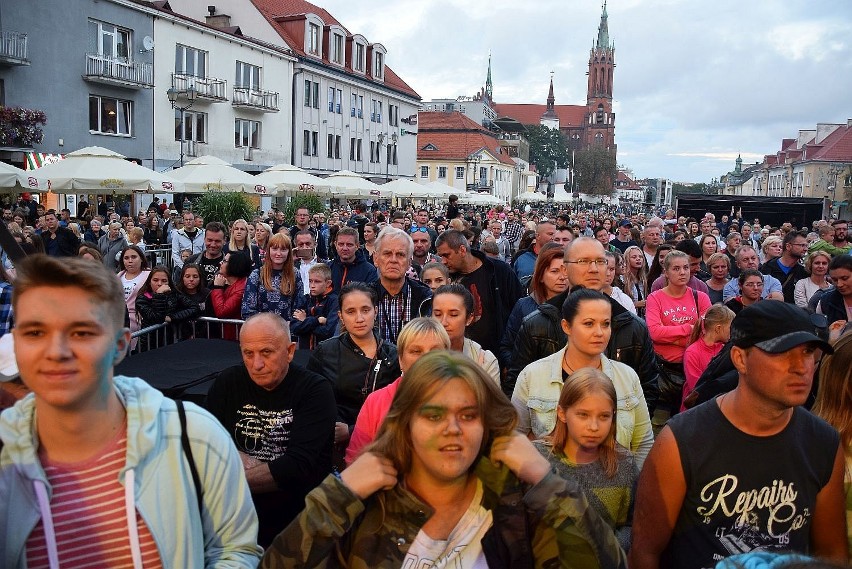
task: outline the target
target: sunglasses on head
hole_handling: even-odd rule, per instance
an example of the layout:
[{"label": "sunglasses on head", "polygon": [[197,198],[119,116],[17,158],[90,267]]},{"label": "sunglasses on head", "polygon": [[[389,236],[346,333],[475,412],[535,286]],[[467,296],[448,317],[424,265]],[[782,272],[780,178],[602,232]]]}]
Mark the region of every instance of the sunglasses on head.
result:
[{"label": "sunglasses on head", "polygon": [[420,227],[412,226],[409,230],[410,233],[421,232],[428,233],[428,228],[426,227]]}]

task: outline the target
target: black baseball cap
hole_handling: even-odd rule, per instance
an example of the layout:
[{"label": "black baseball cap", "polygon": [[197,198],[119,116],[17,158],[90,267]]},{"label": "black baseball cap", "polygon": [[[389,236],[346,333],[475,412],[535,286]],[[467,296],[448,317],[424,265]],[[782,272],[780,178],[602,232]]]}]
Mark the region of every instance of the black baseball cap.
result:
[{"label": "black baseball cap", "polygon": [[816,335],[816,326],[805,310],[789,303],[771,300],[764,300],[742,309],[734,319],[731,326],[731,339],[734,346],[745,348],[755,346],[768,353],[779,354],[806,343],[814,343],[826,353],[834,353],[831,345]]}]

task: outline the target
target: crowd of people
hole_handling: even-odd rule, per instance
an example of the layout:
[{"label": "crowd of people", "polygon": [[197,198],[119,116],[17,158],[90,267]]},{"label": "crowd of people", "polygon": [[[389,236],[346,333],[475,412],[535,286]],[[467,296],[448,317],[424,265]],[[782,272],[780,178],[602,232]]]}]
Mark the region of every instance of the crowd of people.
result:
[{"label": "crowd of people", "polygon": [[[807,228],[763,226],[735,211],[694,219],[663,211],[462,208],[452,197],[447,207],[338,207],[314,212],[299,206],[292,221],[277,209],[247,219],[208,220],[157,201],[133,218],[112,211],[102,202],[76,212],[43,210],[26,194],[2,211],[6,229],[28,255],[21,261],[3,251],[0,266],[0,339],[13,336],[18,376],[0,374],[4,411],[0,420],[0,491],[11,498],[0,509],[0,550],[8,567],[111,566],[410,567],[749,567],[770,553],[781,563],[845,564],[852,539],[852,432],[852,258],[844,219],[822,220]],[[196,319],[203,316],[225,320],[217,335],[239,343],[243,363],[218,373],[203,406],[173,402],[140,380],[114,375],[113,367],[136,349],[148,349],[146,330],[164,325],[175,342],[205,334]],[[109,499],[122,506],[108,509],[95,488],[103,479]],[[293,362],[297,349],[307,354],[305,367]]]}]

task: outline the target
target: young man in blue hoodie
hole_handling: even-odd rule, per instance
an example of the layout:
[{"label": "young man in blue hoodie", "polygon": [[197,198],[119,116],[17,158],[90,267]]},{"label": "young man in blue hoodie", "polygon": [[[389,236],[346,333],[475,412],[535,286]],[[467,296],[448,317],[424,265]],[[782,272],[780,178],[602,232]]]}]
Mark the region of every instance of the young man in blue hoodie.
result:
[{"label": "young man in blue hoodie", "polygon": [[18,264],[13,296],[15,353],[21,378],[33,393],[0,415],[0,496],[0,567],[96,565],[100,566],[255,567],[261,551],[256,542],[258,525],[240,459],[228,434],[210,414],[189,403],[184,410],[140,379],[114,375],[113,367],[123,359],[130,341],[130,331],[123,327],[124,301],[120,284],[103,265],[76,258],[58,260],[37,254]]}]

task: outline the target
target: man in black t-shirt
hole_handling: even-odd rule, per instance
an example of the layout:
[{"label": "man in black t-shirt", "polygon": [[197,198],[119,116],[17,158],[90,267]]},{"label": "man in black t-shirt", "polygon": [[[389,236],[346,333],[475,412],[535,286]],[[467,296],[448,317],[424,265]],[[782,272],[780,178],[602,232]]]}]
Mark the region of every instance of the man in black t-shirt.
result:
[{"label": "man in black t-shirt", "polygon": [[207,408],[218,419],[233,438],[240,455],[259,518],[259,544],[267,548],[275,536],[303,509],[305,496],[331,472],[331,455],[337,410],[331,384],[323,377],[292,363],[296,345],[291,340],[287,323],[276,313],[259,313],[249,318],[240,331],[240,345],[244,364],[224,370],[215,381],[207,397]]},{"label": "man in black t-shirt", "polygon": [[223,224],[218,222],[211,222],[206,225],[204,236],[204,249],[202,252],[192,256],[186,261],[189,263],[196,263],[201,267],[202,277],[208,289],[212,289],[215,277],[218,272],[224,256],[222,252],[225,242],[226,230]]},{"label": "man in black t-shirt", "polygon": [[818,354],[832,352],[831,346],[819,338],[807,313],[793,304],[761,301],[743,309],[731,323],[731,360],[739,375],[737,388],[673,418],[661,432],[645,462],[638,485],[629,562],[631,569],[661,568],[696,569],[716,566],[719,560],[738,553],[772,550],[810,554],[844,564],[848,557],[844,505],[844,454],[836,429],[802,408],[810,393]]}]

